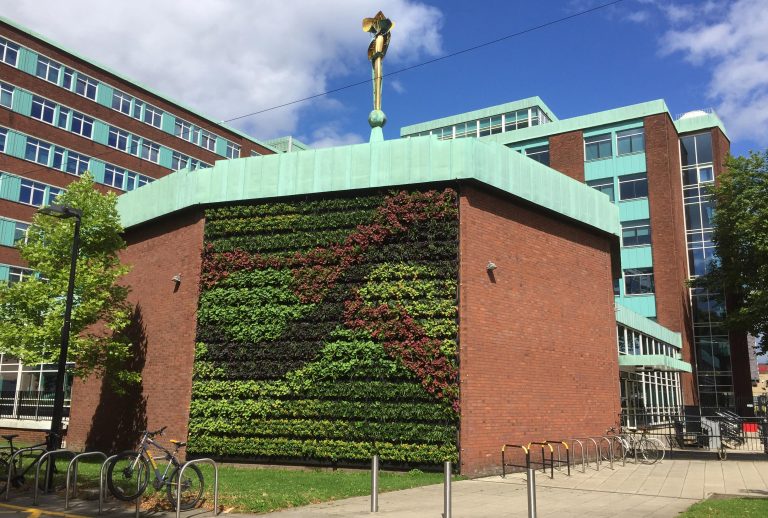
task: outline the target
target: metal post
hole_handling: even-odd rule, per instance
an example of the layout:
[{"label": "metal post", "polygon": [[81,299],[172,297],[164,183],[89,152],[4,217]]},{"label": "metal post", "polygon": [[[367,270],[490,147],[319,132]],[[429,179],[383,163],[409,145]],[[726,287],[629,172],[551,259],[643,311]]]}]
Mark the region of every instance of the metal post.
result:
[{"label": "metal post", "polygon": [[180,518],[181,514],[181,493],[183,474],[187,467],[193,464],[206,463],[212,465],[214,470],[214,516],[219,515],[218,496],[218,485],[219,477],[218,466],[215,461],[209,458],[200,458],[188,461],[182,465],[178,472],[178,477],[176,487],[176,518]]},{"label": "metal post", "polygon": [[444,507],[443,518],[451,518],[452,497],[451,492],[451,484],[452,464],[449,460],[444,463]]},{"label": "metal post", "polygon": [[379,477],[379,455],[374,455],[372,459],[371,470],[371,512],[373,513],[378,512],[379,508],[378,503]]},{"label": "metal post", "polygon": [[118,455],[112,455],[106,459],[102,465],[100,470],[99,487],[99,499],[98,514],[101,515],[105,498],[106,470],[110,462],[118,457]]},{"label": "metal post", "polygon": [[535,469],[529,467],[527,470],[527,489],[528,511],[528,518],[536,518],[537,514],[536,509],[536,499],[535,476]]},{"label": "metal post", "polygon": [[[137,495],[135,502],[135,518],[140,518],[140,504],[143,496],[143,492]],[[137,493],[139,493],[141,488],[141,480],[143,467],[140,462],[137,471],[138,474],[137,479]]]}]

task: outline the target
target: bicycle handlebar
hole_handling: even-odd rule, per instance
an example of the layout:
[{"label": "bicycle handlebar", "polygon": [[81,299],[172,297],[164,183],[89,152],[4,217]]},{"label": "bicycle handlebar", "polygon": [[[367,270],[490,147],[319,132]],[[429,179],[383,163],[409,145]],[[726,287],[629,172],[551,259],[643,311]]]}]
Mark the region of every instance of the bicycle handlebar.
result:
[{"label": "bicycle handlebar", "polygon": [[165,430],[168,427],[166,426],[165,426],[160,429],[156,431],[152,432],[149,431],[145,431],[143,432],[149,436],[151,436],[162,435]]}]

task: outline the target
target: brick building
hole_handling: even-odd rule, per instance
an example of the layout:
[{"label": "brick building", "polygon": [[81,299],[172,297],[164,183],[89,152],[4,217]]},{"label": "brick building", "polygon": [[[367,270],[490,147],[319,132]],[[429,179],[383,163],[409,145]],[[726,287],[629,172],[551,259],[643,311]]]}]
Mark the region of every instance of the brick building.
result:
[{"label": "brick building", "polygon": [[[200,114],[10,21],[0,16],[0,281],[17,282],[32,274],[19,255],[14,243],[23,238],[36,209],[48,203],[72,181],[88,169],[104,189],[119,192],[129,191],[181,169],[194,170],[213,166],[216,160],[275,153],[274,148]],[[34,420],[36,416],[51,412],[37,403],[53,388],[56,366],[24,367],[13,357],[0,357],[0,391],[2,395],[1,425],[45,429],[48,423]]]},{"label": "brick building", "polygon": [[663,101],[653,101],[559,121],[539,97],[532,98],[401,128],[403,138],[431,134],[439,139],[476,138],[502,144],[602,192],[618,207],[622,227],[621,276],[614,284],[615,302],[682,335],[682,358],[695,366],[693,376],[681,371],[682,401],[660,397],[660,388],[681,375],[637,360],[638,353],[647,351],[626,346],[632,339],[619,333],[620,362],[632,362],[637,368],[622,369],[622,406],[628,411],[666,412],[682,404],[700,407],[705,414],[721,408],[747,412],[751,401],[751,363],[755,362],[744,334],[728,334],[720,324],[724,311],[709,293],[687,288],[686,281],[704,273],[713,256],[711,215],[713,208],[705,190],[721,172],[730,145],[724,128],[715,112],[695,111],[673,118]]}]

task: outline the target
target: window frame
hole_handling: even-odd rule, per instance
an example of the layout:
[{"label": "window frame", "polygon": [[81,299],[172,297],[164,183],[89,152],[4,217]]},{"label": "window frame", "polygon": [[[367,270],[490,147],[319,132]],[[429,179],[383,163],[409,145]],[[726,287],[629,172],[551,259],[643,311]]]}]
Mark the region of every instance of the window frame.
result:
[{"label": "window frame", "polygon": [[[45,81],[58,85],[60,77],[61,77],[62,65],[54,60],[43,56],[38,56],[36,65],[35,76]],[[54,78],[51,79],[52,71],[55,71]],[[41,76],[41,69],[44,69],[44,72]]]},{"label": "window frame", "polygon": [[[630,201],[648,199],[649,195],[649,190],[647,172],[621,176],[618,177],[618,201]],[[624,197],[622,190],[622,186],[626,186],[631,184],[635,184],[632,188],[633,194],[637,194],[636,184],[641,184],[645,183],[645,193],[644,195],[629,197]]]},{"label": "window frame", "polygon": [[[623,293],[625,297],[655,295],[655,280],[653,267],[640,267],[638,268],[631,268],[623,269],[622,274],[624,281],[624,291]],[[637,285],[643,288],[642,280],[634,281],[634,279],[639,279],[647,276],[649,280],[650,291],[630,292],[630,287],[635,282],[641,282]]]},{"label": "window frame", "polygon": [[[8,65],[13,67],[17,67],[18,61],[18,57],[20,45],[12,41],[0,36],[0,61]],[[11,63],[10,57],[8,57],[12,52],[13,58]]]},{"label": "window frame", "polygon": [[[9,109],[12,109],[13,105],[13,101],[15,89],[16,89],[14,85],[0,81],[0,105]],[[9,102],[7,104],[2,101],[3,97],[9,98]]]},{"label": "window frame", "polygon": [[[616,203],[616,186],[613,177],[609,178],[594,180],[587,181],[586,185],[608,196],[611,203]],[[611,194],[609,195],[603,190],[597,187],[602,187],[610,185],[611,189]]]},{"label": "window frame", "polygon": [[[37,95],[33,95],[30,112],[30,117],[37,120],[53,125],[58,125],[54,122],[56,119],[57,103]],[[50,121],[46,116],[48,113],[50,117]],[[36,116],[36,111],[40,112]]]},{"label": "window frame", "polygon": [[[609,132],[584,137],[584,161],[589,162],[607,159],[613,157],[613,133]],[[607,155],[602,155],[600,152],[600,143],[609,142],[609,149]],[[589,159],[588,148],[593,145],[595,145],[598,152],[596,157]]]},{"label": "window frame", "polygon": [[[644,127],[641,127],[622,130],[616,132],[617,156],[625,156],[645,152],[645,136]],[[629,140],[630,150],[626,152],[621,152],[621,141]],[[640,149],[635,149],[634,144],[637,136],[640,136]]]},{"label": "window frame", "polygon": [[[624,248],[633,248],[651,246],[652,244],[651,239],[651,232],[650,219],[644,219],[640,220],[634,220],[623,222],[621,224],[621,246]],[[642,229],[640,228],[648,228],[648,243],[637,244],[639,243],[631,244],[626,244],[625,241],[624,230]],[[637,239],[637,235],[635,235],[635,239]],[[644,223],[642,224],[636,224],[638,223]]]}]

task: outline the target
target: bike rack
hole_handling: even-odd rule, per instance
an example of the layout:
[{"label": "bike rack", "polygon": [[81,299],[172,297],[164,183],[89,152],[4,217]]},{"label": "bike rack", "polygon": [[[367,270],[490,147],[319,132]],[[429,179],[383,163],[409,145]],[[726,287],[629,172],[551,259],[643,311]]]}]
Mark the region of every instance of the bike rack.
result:
[{"label": "bike rack", "polygon": [[[180,518],[181,508],[181,482],[183,473],[186,468],[192,464],[205,463],[212,465],[214,469],[214,516],[219,515],[218,502],[218,467],[215,461],[209,458],[202,458],[190,460],[184,463],[179,470],[176,500],[176,518]],[[138,502],[137,504],[137,518],[138,516]]]},{"label": "bike rack", "polygon": [[5,500],[8,501],[10,496],[11,480],[13,472],[12,466],[14,465],[14,461],[17,456],[21,458],[23,464],[23,453],[31,451],[35,451],[46,452],[45,448],[40,446],[31,446],[33,447],[22,448],[17,450],[13,453],[9,459],[8,464],[8,470]]},{"label": "bike rack", "polygon": [[614,459],[612,447],[612,442],[609,438],[605,436],[600,436],[600,453],[601,453],[600,457],[602,460],[602,450],[603,440],[607,444],[609,465],[610,469],[614,469],[613,463]]},{"label": "bike rack", "polygon": [[[504,444],[501,449],[502,465],[502,478],[505,478],[507,466],[512,467],[519,467],[527,469],[530,469],[530,452],[529,448],[523,445],[509,444]],[[507,447],[512,448],[520,448],[524,452],[526,459],[526,465],[506,464],[505,461],[505,451]]]},{"label": "bike rack", "polygon": [[550,443],[546,442],[534,442],[529,442],[528,446],[529,450],[532,445],[537,445],[541,447],[542,465],[542,473],[546,474],[547,463],[545,458],[545,454],[544,450],[545,446],[549,448],[550,452],[549,466],[551,469],[550,479],[554,479],[554,449]]},{"label": "bike rack", "polygon": [[600,467],[600,449],[598,445],[598,441],[591,437],[585,437],[587,438],[573,439],[574,440],[578,440],[587,442],[586,452],[586,458],[587,462],[586,463],[587,467],[590,463],[588,459],[589,459],[589,444],[589,440],[594,446],[595,456],[596,470],[599,471]]},{"label": "bike rack", "polygon": [[102,464],[100,471],[99,480],[99,499],[98,514],[100,515],[102,512],[103,505],[106,495],[105,487],[106,477],[106,468],[111,461],[118,457],[118,455],[113,455],[106,458]]},{"label": "bike rack", "polygon": [[561,471],[563,463],[561,455],[561,445],[565,448],[566,455],[566,459],[565,463],[567,467],[567,476],[571,476],[570,467],[570,449],[566,441],[562,441],[546,440],[545,442],[551,445],[556,445],[557,453],[557,470]]},{"label": "bike rack", "polygon": [[[579,439],[571,439],[572,444],[578,444],[580,448],[582,461],[582,473],[586,473],[586,460],[584,447],[583,442]],[[575,450],[574,453],[574,468],[575,466],[575,454]]]},{"label": "bike rack", "polygon": [[[33,505],[38,505],[38,485],[40,472],[40,468],[43,462],[43,460],[49,457],[51,458],[46,466],[46,481],[48,480],[48,477],[52,467],[52,461],[56,455],[62,455],[66,454],[77,455],[76,453],[66,449],[59,449],[46,452],[38,458],[35,474],[33,496]],[[48,489],[47,482],[46,483],[46,493]]]},{"label": "bike rack", "polygon": [[[622,467],[626,467],[626,449],[621,439],[623,439],[618,435],[614,435],[608,437],[614,445],[618,445],[618,449],[621,453]],[[614,452],[613,445],[612,447],[612,452]]]},{"label": "bike rack", "polygon": [[[77,494],[77,486],[78,464],[80,459],[88,457],[93,457],[97,456],[102,457],[106,460],[107,456],[105,453],[97,451],[93,451],[91,452],[85,452],[74,456],[67,467],[65,494],[65,502],[64,509],[67,510],[69,506],[70,490],[70,482],[72,482],[73,487],[72,498],[75,498]],[[70,476],[73,470],[74,472],[72,477]]]}]

